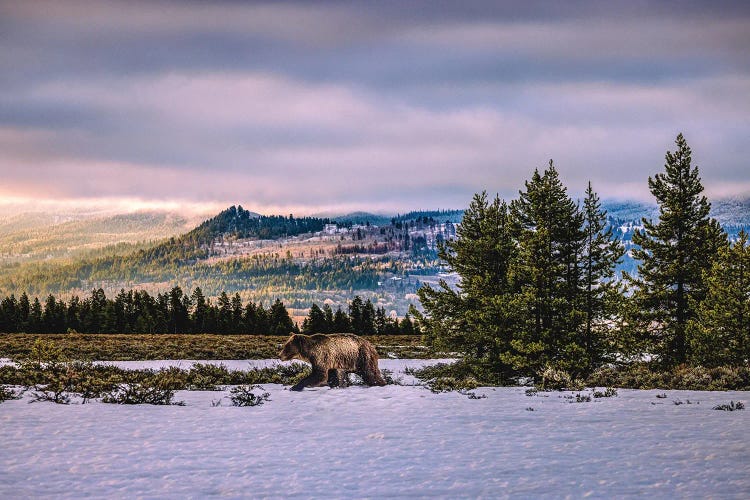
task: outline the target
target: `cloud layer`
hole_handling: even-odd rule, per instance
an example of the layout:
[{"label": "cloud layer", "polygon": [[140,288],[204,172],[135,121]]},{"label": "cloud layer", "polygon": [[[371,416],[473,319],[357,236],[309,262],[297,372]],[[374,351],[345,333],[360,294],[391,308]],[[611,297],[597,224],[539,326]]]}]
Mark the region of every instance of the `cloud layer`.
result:
[{"label": "cloud layer", "polygon": [[750,51],[750,11],[740,3],[638,2],[621,3],[572,2],[563,9],[546,2],[513,7],[492,2],[449,3],[395,2],[350,3],[136,2],[0,2],[0,174],[0,200],[134,200],[204,204],[239,203],[257,211],[384,210],[465,206],[472,193],[485,189],[511,198],[531,172],[553,157],[572,192],[580,192],[590,179],[603,197],[648,197],[646,178],[662,169],[663,156],[680,130],[686,135],[711,195],[750,194]]}]

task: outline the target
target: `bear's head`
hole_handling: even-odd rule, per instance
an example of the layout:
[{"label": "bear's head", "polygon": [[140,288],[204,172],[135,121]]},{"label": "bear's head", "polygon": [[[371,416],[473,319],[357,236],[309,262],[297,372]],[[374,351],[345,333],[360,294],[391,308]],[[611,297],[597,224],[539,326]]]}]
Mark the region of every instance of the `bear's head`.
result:
[{"label": "bear's head", "polygon": [[297,334],[292,334],[284,345],[279,353],[279,358],[283,361],[287,361],[295,358],[300,355],[302,336]]}]

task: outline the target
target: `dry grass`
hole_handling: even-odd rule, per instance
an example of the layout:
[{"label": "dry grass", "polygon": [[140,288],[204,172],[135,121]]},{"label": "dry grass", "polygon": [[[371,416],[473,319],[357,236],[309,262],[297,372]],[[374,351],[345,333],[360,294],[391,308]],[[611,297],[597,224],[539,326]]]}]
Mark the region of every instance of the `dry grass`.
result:
[{"label": "dry grass", "polygon": [[[28,356],[36,339],[41,338],[52,342],[59,348],[66,359],[87,360],[138,360],[161,359],[261,359],[276,358],[281,345],[286,341],[287,336],[220,335],[202,334],[198,335],[144,334],[0,334],[0,358],[23,359]],[[371,336],[366,338],[376,345],[381,356],[392,356],[406,358],[419,358],[434,357],[434,353],[424,347],[419,336]]]}]

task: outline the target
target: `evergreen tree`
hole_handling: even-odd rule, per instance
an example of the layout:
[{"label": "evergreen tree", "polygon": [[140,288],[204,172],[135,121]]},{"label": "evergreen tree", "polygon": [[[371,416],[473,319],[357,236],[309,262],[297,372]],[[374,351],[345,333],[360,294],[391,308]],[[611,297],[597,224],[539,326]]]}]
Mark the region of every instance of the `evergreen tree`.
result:
[{"label": "evergreen tree", "polygon": [[130,297],[122,288],[114,299],[113,310],[113,321],[112,330],[116,333],[131,333],[128,310],[127,311],[130,300],[128,299],[132,298],[132,291]]},{"label": "evergreen tree", "polygon": [[28,326],[30,310],[30,303],[28,295],[24,291],[19,298],[18,303],[18,322],[20,331],[28,331]]},{"label": "evergreen tree", "polygon": [[352,331],[352,326],[349,318],[347,314],[343,310],[339,306],[334,314],[333,321],[333,326],[332,333],[347,333]]},{"label": "evergreen tree", "polygon": [[313,303],[311,307],[307,318],[303,321],[302,332],[306,334],[325,333],[326,329],[326,321],[324,313],[317,304]]},{"label": "evergreen tree", "polygon": [[163,294],[159,293],[156,298],[153,317],[155,325],[154,329],[156,333],[169,333],[169,296],[165,293]]},{"label": "evergreen tree", "polygon": [[325,328],[324,333],[334,333],[334,314],[329,304],[324,304],[323,309],[324,318],[325,324]]},{"label": "evergreen tree", "polygon": [[385,309],[382,307],[380,307],[375,310],[375,316],[374,320],[375,326],[375,332],[380,335],[388,334],[388,322],[389,318],[387,317]]},{"label": "evergreen tree", "polygon": [[245,306],[245,311],[243,317],[244,333],[253,334],[257,333],[258,317],[256,304],[251,301]]},{"label": "evergreen tree", "polygon": [[705,297],[706,289],[704,274],[710,269],[714,257],[726,242],[726,236],[716,221],[709,217],[710,204],[704,195],[697,167],[691,166],[691,149],[680,133],[676,140],[677,150],[666,154],[665,172],[657,174],[648,180],[650,190],[659,204],[659,219],[657,223],[643,218],[643,230],[634,231],[633,244],[640,246],[633,251],[633,256],[640,261],[637,277],[628,276],[629,281],[636,287],[634,294],[636,317],[632,319],[645,331],[647,343],[644,347],[657,356],[664,365],[673,366],[685,362],[689,356],[686,329],[688,323],[695,315],[695,311]]},{"label": "evergreen tree", "polygon": [[407,312],[404,317],[399,324],[399,332],[404,335],[410,335],[414,334],[414,326],[409,313]]},{"label": "evergreen tree", "polygon": [[7,333],[20,331],[18,304],[18,302],[13,293],[9,297],[5,297],[0,304],[0,332],[7,332]]},{"label": "evergreen tree", "polygon": [[356,295],[349,305],[349,319],[353,333],[360,335],[364,332],[365,328],[363,313],[364,304],[360,296]]},{"label": "evergreen tree", "polygon": [[710,271],[706,273],[705,279],[707,290],[706,298],[698,305],[695,318],[688,322],[689,359],[692,363],[711,367],[725,365],[742,365],[750,359],[750,247],[748,243],[748,236],[743,230],[739,234],[737,241],[730,246],[722,248]]},{"label": "evergreen tree", "polygon": [[364,304],[362,308],[362,331],[358,334],[367,335],[371,335],[375,334],[376,330],[375,317],[375,310],[373,305],[370,299],[367,299]]},{"label": "evergreen tree", "polygon": [[[509,269],[516,250],[515,241],[511,236],[508,206],[497,197],[492,203],[488,202],[486,192],[474,196],[457,231],[455,240],[448,241],[438,249],[438,256],[461,276],[457,291],[453,289],[442,279],[436,289],[428,285],[419,288],[418,295],[424,309],[424,314],[413,308],[411,312],[423,327],[427,342],[442,350],[462,353],[467,361],[490,365],[490,370],[508,376],[513,369],[500,357],[511,348],[515,323],[512,319],[518,311],[508,306],[511,290]],[[415,328],[408,314],[402,322],[402,331],[409,334]]]},{"label": "evergreen tree", "polygon": [[237,291],[232,298],[231,302],[232,314],[232,322],[231,329],[232,333],[240,333],[244,330],[243,323],[243,314],[244,310],[241,298]]},{"label": "evergreen tree", "polygon": [[196,287],[191,295],[191,300],[193,307],[191,316],[192,330],[195,333],[206,333],[206,323],[209,312],[209,306],[200,287]]},{"label": "evergreen tree", "polygon": [[519,329],[513,341],[513,351],[505,357],[517,370],[538,372],[548,363],[576,374],[586,370],[589,365],[583,339],[579,334],[581,325],[585,320],[584,313],[579,309],[582,284],[582,274],[579,262],[585,239],[583,228],[584,217],[567,193],[551,160],[548,168],[541,175],[537,169],[517,200],[510,205],[514,232],[518,242],[518,255],[512,270],[515,289],[519,291],[511,307],[526,313],[519,323]]},{"label": "evergreen tree", "polygon": [[43,331],[42,307],[38,297],[35,297],[30,307],[28,321],[28,333],[48,333]]},{"label": "evergreen tree", "polygon": [[169,297],[169,329],[170,333],[186,333],[189,329],[189,308],[183,301],[184,298],[182,289],[177,285],[170,290]]},{"label": "evergreen tree", "polygon": [[79,296],[72,296],[69,301],[67,308],[66,321],[67,329],[77,332],[81,332],[82,328],[80,321],[80,316],[81,302]]},{"label": "evergreen tree", "polygon": [[[272,330],[271,325],[272,327],[269,311],[265,309],[261,302],[256,309],[256,316],[257,320],[256,327],[254,333],[264,335],[270,334]],[[289,333],[288,331],[280,335],[285,335]]]},{"label": "evergreen tree", "polygon": [[624,254],[624,245],[614,237],[612,227],[607,225],[607,213],[602,208],[598,197],[589,181],[583,206],[583,215],[584,219],[583,230],[585,237],[581,262],[583,283],[583,291],[581,308],[585,315],[585,322],[583,326],[583,341],[589,361],[589,369],[592,369],[603,360],[607,350],[611,350],[613,346],[611,342],[607,345],[608,336],[606,323],[616,315],[622,292],[615,280],[615,268]]},{"label": "evergreen tree", "polygon": [[289,335],[289,333],[298,331],[287,310],[282,302],[278,298],[271,307],[270,312],[270,335],[278,335],[282,336]]},{"label": "evergreen tree", "polygon": [[222,334],[230,333],[232,322],[232,311],[231,302],[226,292],[223,291],[220,295],[218,301],[217,322],[218,332]]}]

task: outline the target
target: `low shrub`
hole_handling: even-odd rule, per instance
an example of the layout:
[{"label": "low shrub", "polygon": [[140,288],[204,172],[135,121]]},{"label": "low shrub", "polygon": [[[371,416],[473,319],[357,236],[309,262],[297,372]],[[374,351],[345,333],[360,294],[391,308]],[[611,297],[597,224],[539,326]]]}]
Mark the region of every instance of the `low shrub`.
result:
[{"label": "low shrub", "polygon": [[403,385],[403,379],[400,377],[394,377],[392,370],[385,369],[381,369],[382,376],[385,381],[387,385]]},{"label": "low shrub", "polygon": [[469,398],[467,399],[476,400],[488,398],[486,394],[479,394],[479,395],[472,391],[461,390],[460,393],[465,395]]},{"label": "low shrub", "polygon": [[548,365],[539,375],[541,382],[538,388],[541,390],[579,390],[583,389],[584,385],[583,381],[579,379],[573,379],[567,371]]},{"label": "low shrub", "polygon": [[616,397],[618,394],[617,389],[613,388],[606,388],[604,392],[594,390],[593,394],[592,394],[594,398],[603,398]]},{"label": "low shrub", "polygon": [[740,401],[736,402],[732,401],[728,404],[721,404],[714,407],[713,406],[713,410],[730,411],[741,410],[745,409],[744,403]]},{"label": "low shrub", "polygon": [[264,391],[264,389],[259,385],[241,385],[231,389],[230,393],[231,393],[230,399],[233,406],[245,407],[248,406],[260,406],[265,402],[270,400],[270,393],[266,392],[256,394],[251,391],[256,390]]},{"label": "low shrub", "polygon": [[587,385],[594,386],[611,386],[638,389],[707,390],[750,390],[750,367],[746,366],[709,368],[683,365],[670,369],[663,369],[654,364],[642,362],[618,366],[614,365],[609,365],[599,368],[590,375],[586,381]]},{"label": "low shrub", "polygon": [[24,391],[23,390],[17,391],[8,387],[0,385],[0,403],[5,401],[10,400],[20,399]]},{"label": "low shrub", "polygon": [[176,391],[169,389],[155,386],[151,386],[139,384],[122,384],[117,387],[103,396],[101,401],[104,403],[119,404],[140,404],[163,405],[174,405],[183,406],[185,402],[172,402]]},{"label": "low shrub", "polygon": [[469,362],[461,360],[454,363],[440,363],[416,369],[412,368],[405,369],[405,373],[414,376],[419,379],[434,392],[441,392],[457,390],[471,390],[481,386],[511,386],[516,385],[515,381],[504,377],[496,372],[489,364],[485,365],[475,361]]}]

